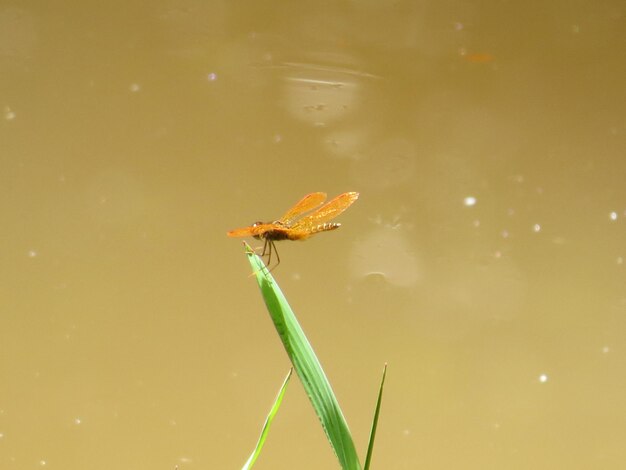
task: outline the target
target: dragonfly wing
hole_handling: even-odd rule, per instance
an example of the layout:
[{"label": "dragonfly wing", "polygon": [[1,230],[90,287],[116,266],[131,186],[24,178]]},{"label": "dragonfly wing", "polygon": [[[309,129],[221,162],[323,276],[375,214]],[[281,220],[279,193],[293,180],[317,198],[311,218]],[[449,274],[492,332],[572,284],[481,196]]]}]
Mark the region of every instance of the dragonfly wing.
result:
[{"label": "dragonfly wing", "polygon": [[305,196],[282,216],[278,221],[283,225],[289,227],[292,223],[292,222],[303,214],[312,210],[320,206],[325,201],[327,196],[326,193],[320,192],[314,192]]},{"label": "dragonfly wing", "polygon": [[227,236],[232,237],[250,237],[257,236],[261,235],[266,232],[273,229],[275,226],[272,224],[256,224],[256,225],[235,229],[227,232]]},{"label": "dragonfly wing", "polygon": [[305,231],[309,229],[325,223],[333,219],[339,215],[344,211],[358,199],[359,193],[355,192],[347,192],[339,195],[312,213],[302,218],[292,225],[290,229],[299,231],[303,230]]}]

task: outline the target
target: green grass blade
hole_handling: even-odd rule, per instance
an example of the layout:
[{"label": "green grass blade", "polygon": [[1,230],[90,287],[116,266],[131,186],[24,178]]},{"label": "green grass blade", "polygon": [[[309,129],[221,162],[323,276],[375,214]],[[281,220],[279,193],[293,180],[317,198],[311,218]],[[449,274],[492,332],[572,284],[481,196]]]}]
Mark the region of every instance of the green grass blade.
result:
[{"label": "green grass blade", "polygon": [[387,364],[385,364],[383,371],[381,382],[379,390],[375,412],[369,439],[368,448],[365,462],[364,466],[364,470],[369,470],[370,466],[376,432],[379,416],[385,379],[386,378]]},{"label": "green grass blade", "polygon": [[253,452],[241,470],[247,470],[251,469],[257,459],[266,440],[272,422],[277,413],[285,393],[289,381],[292,375],[293,369],[290,369],[282,385],[271,409],[266,419],[257,443]]},{"label": "green grass blade", "polygon": [[260,258],[246,244],[246,252],[253,269],[263,297],[273,322],[286,351],[300,379],[343,470],[360,470],[361,466],[356,451],[353,440],[342,412],[330,385],[312,348],[282,292]]}]

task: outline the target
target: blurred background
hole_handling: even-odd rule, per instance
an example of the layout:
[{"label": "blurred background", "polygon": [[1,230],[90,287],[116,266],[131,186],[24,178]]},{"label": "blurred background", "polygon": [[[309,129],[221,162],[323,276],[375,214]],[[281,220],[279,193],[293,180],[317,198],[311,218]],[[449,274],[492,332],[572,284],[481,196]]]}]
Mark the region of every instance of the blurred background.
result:
[{"label": "blurred background", "polygon": [[[306,193],[359,191],[362,197],[338,219],[343,228],[303,242],[280,242],[281,264],[274,272],[327,371],[363,456],[383,364],[390,364],[373,464],[376,469],[620,469],[626,459],[626,66],[626,3],[619,1],[554,1],[532,6],[522,2],[432,1],[249,1],[179,0],[91,2],[0,2],[0,465],[4,469],[237,469],[244,464],[289,365],[257,290],[239,240],[226,238],[226,231],[259,220],[274,220]],[[327,469],[339,467],[298,380],[293,380],[256,469]]]}]

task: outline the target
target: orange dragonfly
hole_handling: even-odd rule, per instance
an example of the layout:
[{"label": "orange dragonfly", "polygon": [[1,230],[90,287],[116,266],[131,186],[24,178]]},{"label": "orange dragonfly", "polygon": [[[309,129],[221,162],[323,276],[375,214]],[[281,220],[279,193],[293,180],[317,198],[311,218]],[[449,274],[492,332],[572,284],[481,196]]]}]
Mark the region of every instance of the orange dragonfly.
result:
[{"label": "orange dragonfly", "polygon": [[226,233],[230,237],[253,237],[264,242],[263,250],[261,256],[268,256],[268,267],[271,261],[272,253],[276,254],[277,262],[273,269],[280,264],[280,258],[275,245],[275,241],[288,240],[304,240],[317,233],[338,229],[341,224],[329,221],[338,216],[357,200],[359,192],[347,192],[337,196],[325,204],[323,204],[327,196],[324,192],[314,192],[305,196],[290,209],[279,219],[272,222],[256,222],[250,226],[232,230]]}]

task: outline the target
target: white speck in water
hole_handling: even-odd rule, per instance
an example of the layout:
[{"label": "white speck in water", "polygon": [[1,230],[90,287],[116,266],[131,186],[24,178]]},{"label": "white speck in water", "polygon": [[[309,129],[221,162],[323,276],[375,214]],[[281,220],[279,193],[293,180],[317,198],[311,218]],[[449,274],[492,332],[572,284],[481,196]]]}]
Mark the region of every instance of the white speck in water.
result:
[{"label": "white speck in water", "polygon": [[412,432],[408,429],[404,429],[402,432],[403,435],[405,436],[409,436],[411,433]]},{"label": "white speck in water", "polygon": [[16,116],[16,114],[10,107],[6,106],[5,105],[4,112],[4,118],[8,121],[14,120]]},{"label": "white speck in water", "polygon": [[502,238],[506,238],[505,239],[509,237],[510,235],[508,231],[509,230],[503,230],[501,233]]},{"label": "white speck in water", "polygon": [[207,75],[207,80],[211,82],[213,82],[217,80],[217,74],[213,72],[212,72]]},{"label": "white speck in water", "polygon": [[82,423],[82,419],[79,417],[78,417],[74,419],[74,424],[79,425]]},{"label": "white speck in water", "polygon": [[603,354],[606,354],[610,352],[610,350],[609,346],[603,346],[601,350]]},{"label": "white speck in water", "polygon": [[40,460],[39,463],[40,466],[44,466],[48,463],[44,460]]},{"label": "white speck in water", "polygon": [[472,196],[468,196],[464,198],[463,202],[465,206],[470,207],[475,205],[477,201],[478,200],[474,197]]},{"label": "white speck in water", "polygon": [[622,265],[624,261],[622,256],[618,256],[616,259],[616,264],[621,265]]},{"label": "white speck in water", "polygon": [[548,381],[548,377],[547,374],[541,374],[539,377],[539,382],[542,383],[546,383]]},{"label": "white speck in water", "polygon": [[0,438],[1,440],[4,436],[4,433],[1,433],[0,431]]},{"label": "white speck in water", "polygon": [[610,211],[609,218],[612,222],[613,221],[617,220],[618,216],[618,213],[614,211],[612,211],[611,213]]},{"label": "white speck in water", "polygon": [[503,256],[502,255],[501,251],[497,251],[494,253],[494,257],[497,259],[499,259]]},{"label": "white speck in water", "polygon": [[537,233],[541,231],[541,225],[539,224],[534,224],[533,229],[534,232]]},{"label": "white speck in water", "polygon": [[27,254],[29,258],[34,258],[38,256],[38,255],[37,251],[30,249]]},{"label": "white speck in water", "polygon": [[141,90],[141,86],[137,83],[134,83],[129,86],[129,90],[134,93],[138,92]]},{"label": "white speck in water", "polygon": [[283,138],[282,135],[278,134],[276,134],[275,136],[274,134],[273,141],[274,143],[278,143],[282,142]]},{"label": "white speck in water", "polygon": [[480,227],[480,220],[474,220],[472,223],[473,227],[476,228]]}]

